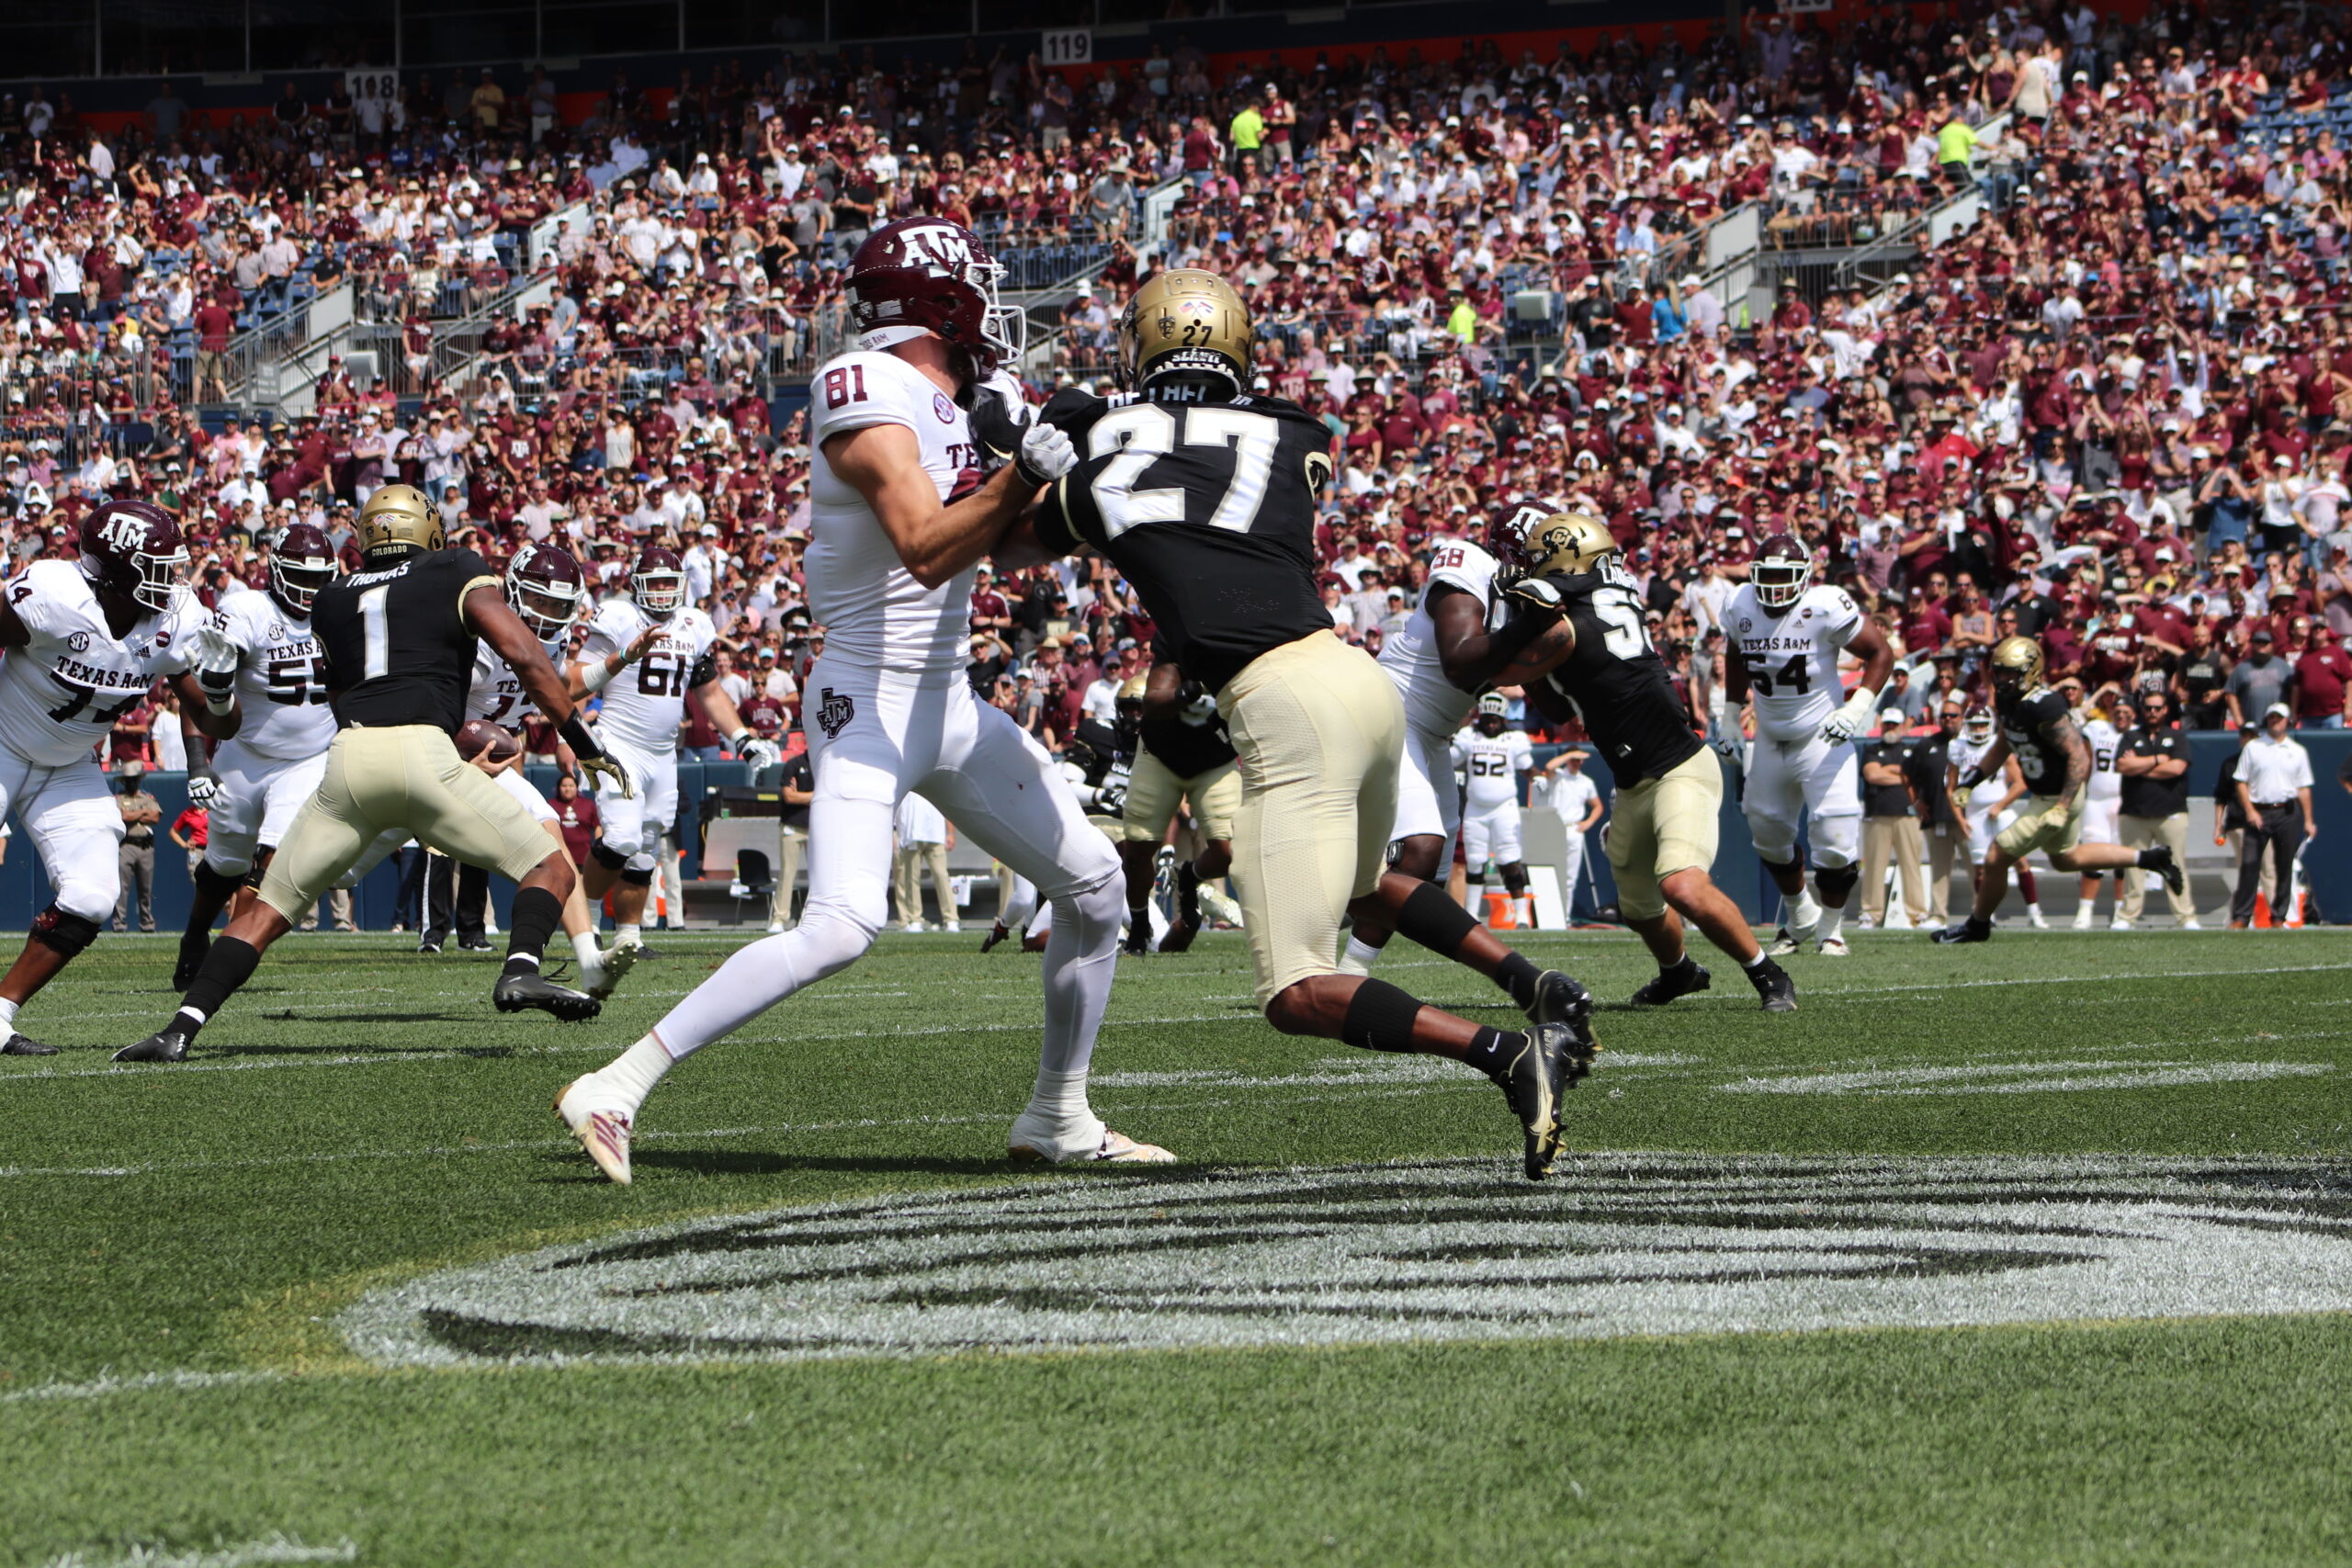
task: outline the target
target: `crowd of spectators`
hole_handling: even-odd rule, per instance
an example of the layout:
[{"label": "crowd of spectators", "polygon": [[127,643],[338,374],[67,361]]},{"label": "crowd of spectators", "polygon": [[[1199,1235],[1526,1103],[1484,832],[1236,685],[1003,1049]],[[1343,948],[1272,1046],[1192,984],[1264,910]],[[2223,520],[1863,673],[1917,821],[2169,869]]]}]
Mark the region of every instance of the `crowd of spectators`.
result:
[{"label": "crowd of spectators", "polygon": [[[871,225],[915,210],[968,220],[1008,256],[1105,262],[1024,368],[1038,389],[1101,376],[1119,299],[1159,266],[1209,265],[1242,288],[1260,328],[1260,383],[1325,417],[1340,460],[1319,530],[1335,625],[1375,648],[1415,604],[1430,541],[1534,495],[1591,509],[1623,539],[1697,724],[1723,730],[1721,607],[1765,536],[1789,531],[1860,597],[1903,655],[1900,702],[1917,712],[1981,688],[1980,656],[2008,628],[2041,637],[2055,671],[2099,687],[2166,682],[2193,725],[2250,716],[2271,677],[2304,723],[2341,723],[2352,682],[2345,462],[2352,372],[2340,307],[2345,40],[2333,12],[2161,8],[2131,28],[2078,6],[1928,21],[1871,14],[1831,32],[1773,17],[1692,49],[1620,37],[1509,61],[1489,43],[1441,62],[1381,49],[1302,66],[1245,56],[1220,73],[1189,45],[1080,80],[972,45],[955,66],[815,56],[643,90],[616,79],[582,123],[566,124],[548,80],[413,81],[398,100],[300,100],[225,126],[200,125],[164,88],[140,127],[100,136],[60,96],[0,106],[0,166],[22,195],[0,219],[0,491],[14,561],[70,550],[74,521],[100,494],[146,494],[180,508],[197,542],[202,592],[262,575],[276,528],[309,517],[340,536],[374,485],[417,482],[487,556],[560,537],[610,583],[647,542],[677,547],[764,725],[787,730],[821,628],[809,626],[797,568],[808,523],[805,426],[772,414],[778,385],[842,343],[842,264]],[[1050,742],[1140,658],[1151,629],[1129,591],[1098,562],[984,581],[972,601],[974,680]],[[330,363],[309,416],[198,418],[237,331],[348,275],[400,321],[398,349]],[[1785,288],[1770,309],[1723,297],[1702,273],[1709,221],[1753,202],[1781,246],[1849,242],[1973,188],[1982,214],[1879,289]],[[457,276],[494,292],[522,276],[551,286],[450,355],[440,338]],[[1147,218],[1146,193],[1174,181],[1165,225]]]}]

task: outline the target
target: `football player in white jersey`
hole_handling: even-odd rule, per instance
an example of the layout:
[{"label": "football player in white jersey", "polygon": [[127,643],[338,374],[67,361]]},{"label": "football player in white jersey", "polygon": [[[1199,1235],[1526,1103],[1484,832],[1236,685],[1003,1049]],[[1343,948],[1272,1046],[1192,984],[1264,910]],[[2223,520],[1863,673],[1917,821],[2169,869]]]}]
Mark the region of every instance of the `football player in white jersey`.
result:
[{"label": "football player in white jersey", "polygon": [[287,528],[272,547],[266,591],[235,590],[221,599],[210,620],[210,629],[238,652],[237,689],[245,722],[214,751],[209,770],[192,770],[187,784],[189,804],[209,813],[205,857],[193,873],[194,893],[173,979],[174,990],[186,991],[209,952],[212,924],[233,897],[243,911],[286,829],[322,781],[336,727],[324,687],[323,668],[309,621],[316,592],[339,575],[335,550],[322,529],[300,522]]},{"label": "football player in white jersey", "polygon": [[[1980,886],[1995,837],[2014,819],[2013,805],[2027,794],[2021,767],[2012,755],[1995,774],[1964,790],[1961,782],[1975,772],[1998,738],[1996,717],[1988,707],[1977,705],[1963,716],[1962,733],[1949,748],[1946,784],[1955,813],[1964,824],[1973,886]],[[2019,889],[2027,903],[2030,924],[2040,930],[2047,924],[2038,904],[2038,879],[2030,867],[2019,861],[2016,867]]]},{"label": "football player in white jersey", "polygon": [[204,610],[179,581],[188,558],[179,526],[171,514],[147,502],[123,501],[100,503],[81,523],[78,560],[35,559],[0,592],[0,817],[13,810],[39,851],[53,900],[32,919],[27,943],[0,983],[0,1055],[45,1055],[56,1049],[17,1032],[17,1010],[94,940],[118,899],[124,822],[93,752],[120,715],[137,705],[159,677],[169,679],[203,735],[220,740],[236,735],[243,716],[235,682],[238,656],[207,626]]},{"label": "football player in white jersey", "polygon": [[[2092,758],[2092,769],[2085,789],[2085,815],[2079,841],[2086,843],[2120,844],[2120,775],[2116,768],[2122,738],[2119,728],[2098,710],[2077,708],[2077,723]],[[2097,871],[2082,874],[2074,930],[2092,930],[2100,875]],[[2115,873],[2120,896],[2122,877],[2146,874],[2128,866]],[[2125,728],[2132,722],[2126,716]]]},{"label": "football player in white jersey", "polygon": [[[1398,688],[1407,718],[1390,869],[1428,881],[1442,881],[1460,820],[1460,798],[1453,773],[1452,745],[1483,689],[1555,621],[1543,615],[1511,615],[1496,553],[1465,538],[1434,540],[1428,580],[1407,626],[1385,642],[1378,661]],[[1342,973],[1367,975],[1392,933],[1388,929],[1359,918],[1348,936],[1339,964]],[[1540,520],[1557,509],[1538,500],[1510,505],[1491,521],[1488,537],[1514,536],[1521,524]],[[1524,1007],[1529,977],[1515,963],[1495,979]],[[1563,1010],[1585,991],[1573,979],[1542,980],[1537,983],[1568,987]]]},{"label": "football player in white jersey", "polygon": [[584,897],[592,907],[611,892],[618,949],[640,945],[640,925],[663,835],[677,816],[677,741],[689,693],[700,698],[712,723],[753,773],[778,759],[775,744],[753,736],[720,682],[712,653],[718,633],[707,615],[685,602],[684,570],[674,551],[654,546],[645,550],[628,576],[628,593],[604,601],[593,616],[569,678],[574,695],[601,694],[595,733],[633,781],[633,795],[624,795],[617,784],[600,781],[596,796],[601,823],[590,866],[583,869]]},{"label": "football player in white jersey", "polygon": [[1480,696],[1473,727],[1458,734],[1451,749],[1451,761],[1466,780],[1462,825],[1464,852],[1475,910],[1480,906],[1488,865],[1499,868],[1518,923],[1532,928],[1533,916],[1522,852],[1520,794],[1524,777],[1532,770],[1532,749],[1526,734],[1509,728],[1509,702],[1498,693]]},{"label": "football player in white jersey", "polygon": [[[1809,936],[1823,955],[1844,956],[1849,951],[1840,932],[1845,909],[1860,876],[1862,811],[1855,737],[1875,725],[1878,696],[1893,671],[1893,649],[1844,590],[1812,583],[1813,559],[1806,547],[1784,533],[1767,539],[1752,566],[1749,581],[1733,594],[1724,615],[1732,644],[1726,662],[1726,697],[1734,705],[1752,701],[1755,738],[1747,760],[1743,806],[1757,852],[1786,900],[1782,926],[1767,952],[1771,955],[1793,953]],[[1808,815],[1819,905],[1808,896],[1795,850],[1801,818]],[[1851,652],[1863,665],[1857,686],[1841,703],[1840,652]]]},{"label": "football player in white jersey", "polygon": [[1076,464],[1067,434],[1034,421],[1020,431],[1013,462],[986,479],[967,405],[1012,346],[997,318],[996,265],[960,225],[917,217],[877,227],[854,254],[848,288],[859,346],[824,365],[811,385],[812,534],[804,562],[811,612],[830,638],[803,687],[812,769],[808,904],[797,928],[746,946],[615,1062],[567,1087],[557,1111],[609,1179],[629,1180],[628,1146],[639,1105],[674,1061],[730,1032],[787,996],[854,963],[886,921],[895,806],[909,790],[925,794],[972,842],[1036,886],[1054,911],[1044,963],[1045,1044],[1032,1101],[1013,1123],[1008,1145],[1017,1158],[1165,1162],[1173,1156],[1107,1129],[1086,1100],[1087,1069],[1112,980],[1124,902],[1120,864],[1110,840],[1086,820],[1042,749],[1005,713],[979,703],[966,676],[968,597],[974,570],[1044,485]]}]

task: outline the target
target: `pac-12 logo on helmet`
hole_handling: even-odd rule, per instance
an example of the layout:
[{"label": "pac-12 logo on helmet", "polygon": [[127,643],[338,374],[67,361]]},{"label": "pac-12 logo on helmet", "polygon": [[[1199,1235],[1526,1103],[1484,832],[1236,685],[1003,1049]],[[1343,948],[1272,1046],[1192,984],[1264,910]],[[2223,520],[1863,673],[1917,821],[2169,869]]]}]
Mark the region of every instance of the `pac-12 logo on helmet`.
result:
[{"label": "pac-12 logo on helmet", "polygon": [[1814,568],[1810,551],[1791,535],[1780,532],[1766,540],[1750,569],[1750,581],[1759,605],[1777,615],[1795,604],[1809,587]]},{"label": "pac-12 logo on helmet", "polygon": [[544,642],[556,637],[571,626],[585,599],[583,573],[576,560],[561,547],[545,544],[526,544],[508,563],[504,583],[505,598],[533,633]]},{"label": "pac-12 logo on helmet", "polygon": [[984,377],[1021,352],[1016,327],[1026,323],[1020,311],[1000,305],[997,290],[1003,271],[970,231],[940,218],[910,218],[875,229],[852,257],[849,283],[852,319],[862,349],[877,350],[928,332],[965,349],[974,361],[977,377]]},{"label": "pac-12 logo on helmet", "polygon": [[273,548],[269,570],[270,592],[283,608],[294,616],[308,618],[318,592],[337,576],[337,558],[332,543],[322,530],[312,525],[298,522],[284,529]]},{"label": "pac-12 logo on helmet", "polygon": [[148,502],[127,500],[104,502],[85,517],[78,538],[82,570],[97,590],[129,599],[146,609],[160,612],[170,609],[182,570],[189,558],[180,526],[168,512]]},{"label": "pac-12 logo on helmet", "polygon": [[657,546],[645,549],[628,575],[628,587],[633,601],[650,616],[665,617],[676,612],[683,603],[684,578],[682,560],[674,551]]}]

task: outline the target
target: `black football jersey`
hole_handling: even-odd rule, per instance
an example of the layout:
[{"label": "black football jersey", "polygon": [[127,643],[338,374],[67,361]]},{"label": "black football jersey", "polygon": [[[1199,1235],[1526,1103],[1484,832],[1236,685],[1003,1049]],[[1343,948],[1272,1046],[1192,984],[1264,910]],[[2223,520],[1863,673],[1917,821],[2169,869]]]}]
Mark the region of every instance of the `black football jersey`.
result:
[{"label": "black football jersey", "polygon": [[475,586],[500,582],[481,558],[471,549],[453,548],[411,555],[394,568],[366,570],[338,579],[318,592],[311,623],[325,668],[325,681],[339,725],[378,727],[430,725],[454,734],[463,721],[465,704],[477,655],[477,637],[462,617],[461,601]]},{"label": "black football jersey", "polygon": [[1544,678],[1549,688],[1572,702],[1618,781],[1628,783],[1664,776],[1702,748],[1685,715],[1668,669],[1648,638],[1639,585],[1612,557],[1567,593],[1565,615],[1575,634],[1575,651]]},{"label": "black football jersey", "polygon": [[1996,700],[1996,712],[2001,731],[2012,755],[2018,761],[2027,790],[2036,795],[2056,795],[2064,788],[2067,764],[2065,750],[2048,739],[2051,731],[2059,722],[2071,720],[2071,708],[2064,697],[2052,688],[2041,687],[2012,701]]},{"label": "black football jersey", "polygon": [[1251,396],[1207,404],[1145,401],[1133,397],[1075,400],[1064,395],[1040,414],[1070,433],[1082,460],[1042,496],[1036,522],[1042,541],[1057,550],[1089,545],[1110,559],[1135,590],[1184,671],[1214,693],[1265,651],[1332,626],[1331,615],[1319,600],[1314,536],[1317,494],[1330,477],[1329,433],[1319,420],[1283,400]]}]

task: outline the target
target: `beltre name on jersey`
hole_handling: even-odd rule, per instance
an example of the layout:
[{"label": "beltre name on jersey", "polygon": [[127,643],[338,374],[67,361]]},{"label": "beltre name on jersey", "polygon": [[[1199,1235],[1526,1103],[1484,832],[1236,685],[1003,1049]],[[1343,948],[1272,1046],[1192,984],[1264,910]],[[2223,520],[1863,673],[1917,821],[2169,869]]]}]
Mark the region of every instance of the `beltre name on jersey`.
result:
[{"label": "beltre name on jersey", "polygon": [[28,645],[0,659],[0,745],[29,763],[55,767],[85,760],[119,717],[136,706],[157,678],[187,670],[203,608],[184,588],[175,593],[172,610],[143,615],[122,638],[114,637],[91,583],[76,563],[41,559],[28,566],[6,589],[8,603],[29,634]]},{"label": "beltre name on jersey", "polygon": [[1464,539],[1446,538],[1434,542],[1427,583],[1406,626],[1384,644],[1378,660],[1398,687],[1408,724],[1424,735],[1449,736],[1460,726],[1476,701],[1476,694],[1463,692],[1447,682],[1437,645],[1436,630],[1430,607],[1440,586],[1466,592],[1476,601],[1490,630],[1507,617],[1497,608],[1492,586],[1499,565],[1487,550]]},{"label": "beltre name on jersey", "polygon": [[1767,614],[1750,586],[1742,586],[1731,597],[1724,617],[1749,682],[1758,732],[1774,740],[1800,742],[1813,739],[1846,699],[1838,670],[1838,655],[1864,625],[1859,606],[1843,589],[1815,584],[1781,615]]},{"label": "beltre name on jersey", "polygon": [[271,593],[245,588],[221,599],[210,620],[213,629],[243,651],[235,682],[243,716],[235,742],[259,756],[289,761],[310,759],[327,750],[337,728],[327,698],[325,666],[308,616],[292,615]]},{"label": "beltre name on jersey", "polygon": [[923,467],[943,503],[981,482],[981,458],[966,410],[913,366],[887,352],[856,352],[828,361],[811,381],[811,536],[803,562],[811,619],[827,629],[828,654],[860,666],[944,679],[963,679],[967,658],[968,601],[977,563],[936,588],[926,588],[909,571],[862,493],[832,471],[822,447],[834,435],[883,424],[900,424],[914,434]]},{"label": "beltre name on jersey", "polygon": [[616,742],[640,753],[665,755],[674,751],[695,669],[718,638],[714,624],[702,610],[684,605],[665,618],[656,618],[628,598],[614,598],[602,604],[589,623],[582,651],[582,660],[615,656],[628,649],[645,630],[657,626],[662,629],[641,660],[603,689],[595,729],[608,743]]}]

